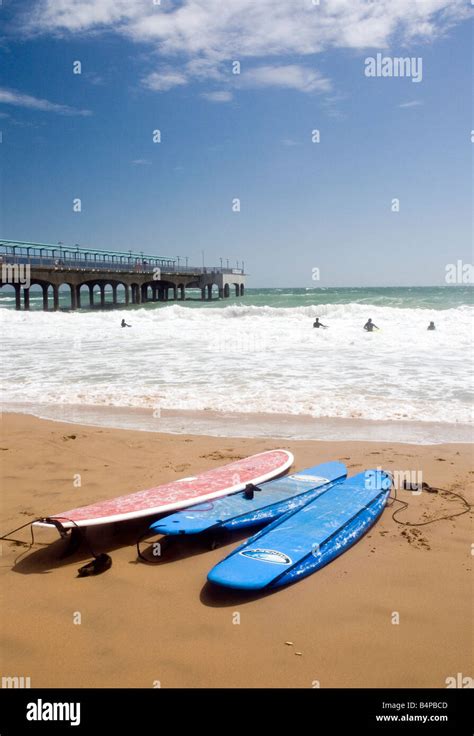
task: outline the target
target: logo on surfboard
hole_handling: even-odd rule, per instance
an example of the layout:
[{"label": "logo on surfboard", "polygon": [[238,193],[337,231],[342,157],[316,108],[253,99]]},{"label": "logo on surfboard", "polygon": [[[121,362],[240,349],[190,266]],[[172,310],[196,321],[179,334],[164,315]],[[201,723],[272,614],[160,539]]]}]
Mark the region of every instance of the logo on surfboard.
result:
[{"label": "logo on surfboard", "polygon": [[293,561],[285,554],[279,551],[263,549],[250,549],[239,552],[243,556],[258,560],[275,564],[288,565]]},{"label": "logo on surfboard", "polygon": [[309,474],[300,473],[296,473],[288,477],[295,480],[308,481],[317,484],[325,484],[331,481],[327,478],[322,477]]}]

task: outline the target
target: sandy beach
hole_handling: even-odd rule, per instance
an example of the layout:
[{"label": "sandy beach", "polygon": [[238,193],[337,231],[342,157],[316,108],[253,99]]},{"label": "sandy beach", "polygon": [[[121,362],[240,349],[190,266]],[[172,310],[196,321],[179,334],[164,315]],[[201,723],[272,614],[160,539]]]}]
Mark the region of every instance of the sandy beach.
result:
[{"label": "sandy beach", "polygon": [[[392,519],[393,505],[361,541],[334,562],[301,582],[271,594],[248,596],[206,585],[206,574],[244,535],[222,538],[222,545],[211,551],[198,542],[179,542],[158,565],[138,563],[134,544],[144,522],[115,525],[89,535],[95,549],[111,553],[113,567],[96,578],[77,579],[77,568],[91,557],[86,548],[63,560],[59,556],[65,543],[49,530],[37,530],[33,549],[6,540],[1,545],[2,644],[1,675],[31,677],[31,687],[303,687],[445,687],[447,677],[471,673],[472,652],[471,545],[471,513],[425,526],[401,527]],[[338,458],[347,464],[350,475],[377,465],[387,470],[422,471],[424,482],[462,494],[472,503],[474,484],[471,446],[463,444],[421,446],[376,442],[299,441],[171,435],[59,423],[18,414],[3,414],[0,448],[2,461],[1,534],[35,517],[146,488],[281,445],[295,453],[295,469]],[[449,495],[399,491],[399,497],[410,505],[398,518],[419,523],[462,510],[463,504]],[[29,542],[28,528],[13,536]],[[80,474],[81,486],[73,481]]]}]

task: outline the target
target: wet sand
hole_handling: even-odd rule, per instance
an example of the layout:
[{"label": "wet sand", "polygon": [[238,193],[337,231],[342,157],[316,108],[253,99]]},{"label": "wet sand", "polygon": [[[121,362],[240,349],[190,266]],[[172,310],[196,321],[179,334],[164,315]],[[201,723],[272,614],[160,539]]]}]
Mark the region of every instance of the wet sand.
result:
[{"label": "wet sand", "polygon": [[[444,687],[447,677],[472,674],[471,513],[425,526],[402,527],[391,518],[394,507],[386,509],[377,524],[351,550],[326,567],[297,584],[270,594],[244,595],[206,585],[206,572],[245,535],[222,538],[220,547],[211,551],[200,541],[176,543],[158,565],[138,563],[134,543],[144,527],[144,521],[110,526],[89,534],[94,548],[111,553],[112,569],[94,578],[77,579],[77,568],[92,557],[86,548],[65,559],[59,559],[65,543],[47,529],[36,530],[34,549],[7,541],[1,542],[1,676],[30,677],[32,687],[235,687]],[[214,467],[253,453],[282,446],[293,451],[298,469],[337,458],[347,463],[350,475],[377,466],[394,471],[422,471],[424,482],[460,493],[473,502],[474,480],[471,445],[408,445],[378,442],[294,441],[164,434],[59,423],[17,414],[3,414],[0,447],[2,474],[0,529],[2,534],[33,518],[134,491]],[[463,510],[462,502],[444,493],[415,495],[399,490],[399,497],[411,505],[397,518],[415,523]],[[13,537],[29,541],[27,528]]]}]

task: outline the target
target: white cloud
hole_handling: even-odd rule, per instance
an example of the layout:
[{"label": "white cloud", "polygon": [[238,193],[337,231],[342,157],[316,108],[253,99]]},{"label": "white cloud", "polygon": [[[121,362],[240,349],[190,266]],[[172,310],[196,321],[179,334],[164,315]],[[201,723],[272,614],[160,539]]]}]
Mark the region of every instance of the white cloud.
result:
[{"label": "white cloud", "polygon": [[415,38],[433,38],[452,24],[470,16],[470,11],[465,0],[381,0],[372,3],[365,0],[321,0],[320,5],[313,5],[310,1],[294,3],[282,0],[186,0],[176,4],[168,0],[156,5],[150,0],[140,2],[127,0],[36,0],[33,10],[30,6],[21,20],[31,32],[80,32],[107,28],[139,40],[156,41],[166,53],[176,52],[208,56],[212,54],[227,58],[234,56],[262,56],[287,53],[310,54],[331,47],[365,48],[386,46],[395,33],[403,40],[410,41]]},{"label": "white cloud", "polygon": [[415,100],[403,103],[402,103],[397,106],[400,108],[410,108],[423,105],[423,102],[420,100]]},{"label": "white cloud", "polygon": [[151,73],[141,80],[144,87],[153,91],[167,91],[176,86],[187,84],[188,80],[184,73],[171,69],[164,69],[160,71]]},{"label": "white cloud", "polygon": [[232,101],[233,95],[230,91],[222,91],[206,92],[201,95],[204,98],[212,102],[223,103]]},{"label": "white cloud", "polygon": [[95,86],[100,86],[105,84],[105,80],[103,76],[98,74],[94,72],[87,72],[82,75],[85,80],[89,83]]},{"label": "white cloud", "polygon": [[133,2],[129,0],[37,0],[34,7],[29,7],[21,20],[30,31],[51,31],[78,32],[105,27],[116,27],[123,23],[127,24],[143,15],[145,3]]},{"label": "white cloud", "polygon": [[330,81],[322,76],[318,71],[302,66],[294,64],[290,65],[271,66],[269,65],[252,68],[241,74],[243,86],[258,87],[264,87],[269,86],[289,88],[298,90],[302,92],[327,91],[331,89]]},{"label": "white cloud", "polygon": [[293,139],[287,138],[281,140],[282,145],[289,147],[292,147],[300,145],[298,142]]},{"label": "white cloud", "polygon": [[0,103],[48,112],[52,112],[64,115],[72,115],[87,116],[92,114],[91,111],[87,110],[73,108],[66,105],[54,103],[44,99],[38,98],[12,90],[0,88]]},{"label": "white cloud", "polygon": [[[471,16],[471,10],[466,0],[343,0],[321,0],[320,5],[313,5],[311,0],[225,0],[182,0],[178,3],[162,0],[158,6],[147,0],[30,0],[35,5],[15,20],[19,31],[35,34],[48,33],[61,35],[111,31],[142,44],[174,67],[167,72],[153,71],[144,81],[146,87],[160,92],[193,81],[229,79],[231,60],[245,61],[242,67],[250,68],[260,60],[265,60],[268,66],[260,66],[249,73],[257,84],[275,86],[280,82],[287,87],[307,92],[323,90],[323,77],[312,77],[304,58],[331,49],[385,49],[395,42],[398,50],[413,43],[432,41],[459,22]],[[291,72],[285,64],[289,58],[297,71]],[[280,69],[279,73],[270,70]]]},{"label": "white cloud", "polygon": [[147,159],[136,159],[131,161],[132,165],[142,166],[145,165],[151,165],[151,161]]}]

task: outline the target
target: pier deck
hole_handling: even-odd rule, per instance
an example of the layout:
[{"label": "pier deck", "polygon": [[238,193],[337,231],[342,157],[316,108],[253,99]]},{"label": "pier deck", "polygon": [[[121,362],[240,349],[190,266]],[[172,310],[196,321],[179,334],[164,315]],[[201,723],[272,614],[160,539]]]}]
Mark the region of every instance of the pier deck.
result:
[{"label": "pier deck", "polygon": [[158,256],[80,248],[18,241],[0,240],[0,288],[8,284],[15,289],[15,309],[30,309],[30,287],[36,285],[42,288],[44,310],[59,308],[59,288],[65,285],[70,289],[70,309],[94,307],[97,294],[99,306],[106,306],[106,287],[111,286],[113,307],[155,301],[186,300],[186,289],[199,289],[202,300],[243,296],[245,288],[245,276],[244,267],[203,266],[198,267],[181,264],[180,260]]}]

